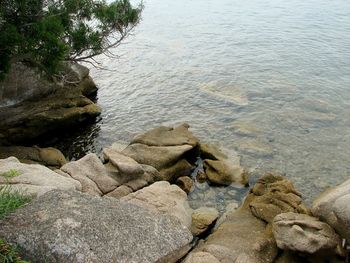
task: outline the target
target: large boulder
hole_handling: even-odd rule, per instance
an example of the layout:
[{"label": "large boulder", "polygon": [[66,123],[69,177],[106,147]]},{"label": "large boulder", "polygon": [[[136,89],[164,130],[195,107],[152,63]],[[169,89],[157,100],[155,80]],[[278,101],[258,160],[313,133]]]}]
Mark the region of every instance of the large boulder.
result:
[{"label": "large boulder", "polygon": [[68,163],[61,167],[62,171],[69,174],[73,178],[81,182],[82,186],[82,191],[92,194],[99,195],[105,194],[110,192],[117,188],[121,184],[109,176],[106,169],[102,163],[99,159],[96,154],[90,153],[85,156],[77,161],[73,161]]},{"label": "large boulder", "polygon": [[[27,142],[50,132],[54,133],[64,128],[93,119],[101,113],[101,108],[95,104],[88,98],[83,95],[88,93],[85,83],[85,89],[79,84],[88,78],[88,68],[80,77],[75,73],[73,78],[69,78],[62,82],[57,82],[50,81],[32,68],[20,63],[18,67],[15,64],[5,79],[0,84],[0,118],[2,121],[0,128],[0,144],[13,144]],[[67,72],[74,72],[74,70],[68,68]]]},{"label": "large boulder", "polygon": [[63,154],[57,149],[51,147],[45,148],[34,147],[14,146],[2,146],[0,149],[0,159],[4,159],[13,156],[19,159],[21,162],[30,164],[35,163],[55,168],[58,168],[67,163],[67,161]]},{"label": "large boulder", "polygon": [[37,164],[26,164],[20,163],[18,159],[14,157],[10,157],[6,159],[0,159],[0,185],[6,185],[7,189],[11,191],[18,191],[25,194],[36,196],[40,196],[49,191],[56,189],[67,190],[71,191],[76,190],[81,190],[82,188],[80,182],[68,177],[65,177],[51,170],[44,166]]},{"label": "large boulder", "polygon": [[77,192],[51,191],[28,205],[19,209],[9,217],[0,222],[0,236],[12,244],[17,244],[24,258],[38,263],[45,262],[76,263],[102,263],[119,262],[170,263],[175,262],[183,256],[189,249],[192,236],[188,229],[182,226],[179,221],[171,217],[152,213],[146,209],[129,203],[106,197],[97,197]]},{"label": "large boulder", "polygon": [[198,146],[199,141],[188,129],[189,125],[185,123],[175,128],[162,126],[153,129],[142,134],[136,135],[131,142],[132,144],[137,143],[144,144],[150,146],[171,146],[186,145],[190,145],[193,147]]},{"label": "large boulder", "polygon": [[168,182],[164,181],[160,181],[155,183],[151,185],[128,195],[120,199],[148,209],[157,213],[166,214],[178,218],[183,225],[190,229],[191,225],[191,210],[188,203],[186,193],[180,188],[176,185],[172,185]]},{"label": "large boulder", "polygon": [[350,179],[343,183],[338,186],[328,190],[323,193],[314,201],[312,209],[313,214],[333,227],[341,236],[345,238],[349,241],[350,239],[350,208],[349,204],[350,200]]},{"label": "large boulder", "polygon": [[272,224],[273,228],[273,232],[277,245],[280,249],[310,254],[318,254],[323,257],[327,255],[333,255],[338,254],[343,255],[341,244],[341,239],[329,225],[320,221],[316,218],[308,215],[289,212],[277,215],[274,219]]}]

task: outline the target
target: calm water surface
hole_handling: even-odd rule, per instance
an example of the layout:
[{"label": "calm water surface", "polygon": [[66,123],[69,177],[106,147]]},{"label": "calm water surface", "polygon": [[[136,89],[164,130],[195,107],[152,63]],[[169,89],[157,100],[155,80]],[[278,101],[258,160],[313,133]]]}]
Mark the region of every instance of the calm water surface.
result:
[{"label": "calm water surface", "polygon": [[[80,136],[74,139],[71,150],[81,149],[98,151],[104,146],[116,141],[129,141],[136,133],[161,125],[173,125],[185,121],[190,124],[193,132],[203,141],[217,143],[241,154],[243,166],[258,171],[275,170],[284,173],[293,180],[296,186],[309,200],[329,185],[334,185],[348,178],[350,174],[350,0],[290,0],[251,0],[247,1],[229,0],[146,0],[142,21],[132,37],[117,50],[120,59],[99,58],[103,63],[105,70],[92,69],[91,74],[99,87],[98,102],[103,108],[102,120],[86,132],[89,136]],[[229,189],[213,189],[208,200],[239,199],[241,190],[233,187]],[[194,207],[197,199],[203,200],[205,193],[197,189],[192,199]]]}]

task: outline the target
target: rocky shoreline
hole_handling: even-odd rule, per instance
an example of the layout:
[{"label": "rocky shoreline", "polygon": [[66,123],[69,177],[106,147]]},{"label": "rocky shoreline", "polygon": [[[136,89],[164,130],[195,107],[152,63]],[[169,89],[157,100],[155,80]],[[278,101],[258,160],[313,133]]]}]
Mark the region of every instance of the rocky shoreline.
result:
[{"label": "rocky shoreline", "polygon": [[[350,238],[350,207],[347,199],[350,195],[350,180],[322,194],[310,208],[303,204],[301,195],[284,176],[264,173],[250,189],[242,205],[238,208],[236,203],[228,204],[225,213],[221,214],[213,207],[191,208],[188,198],[195,182],[206,182],[210,185],[225,187],[234,184],[248,187],[249,172],[241,166],[239,156],[229,154],[213,145],[202,143],[189,130],[189,125],[183,124],[175,128],[162,126],[138,135],[125,148],[115,143],[103,150],[103,161],[93,152],[78,160],[69,162],[54,148],[0,147],[0,185],[6,185],[8,190],[24,192],[34,197],[32,202],[0,221],[0,237],[19,247],[23,257],[34,262],[173,262],[196,263],[258,263],[335,262],[347,262],[347,242]],[[9,171],[16,171],[15,176],[5,177]],[[198,166],[198,159],[203,163],[203,168]]]}]

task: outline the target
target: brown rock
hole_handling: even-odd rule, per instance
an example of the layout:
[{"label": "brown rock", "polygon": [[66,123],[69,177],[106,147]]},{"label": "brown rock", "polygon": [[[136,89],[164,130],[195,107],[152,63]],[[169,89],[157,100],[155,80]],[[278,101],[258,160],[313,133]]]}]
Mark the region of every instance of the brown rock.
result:
[{"label": "brown rock", "polygon": [[106,196],[111,197],[118,198],[118,199],[128,195],[129,194],[133,192],[133,190],[129,187],[125,185],[123,185],[116,188],[116,189],[106,194]]},{"label": "brown rock", "polygon": [[144,144],[150,146],[171,146],[186,145],[190,145],[193,147],[197,145],[199,141],[196,137],[194,137],[192,133],[188,130],[189,126],[188,124],[183,124],[175,128],[168,127],[162,126],[159,127],[146,132],[146,133],[135,136],[131,143],[139,143]]},{"label": "brown rock", "polygon": [[191,231],[194,236],[198,236],[199,235],[208,229],[209,226],[212,225],[219,215],[218,211],[214,208],[205,207],[201,207],[201,208],[194,210],[192,214],[192,222]]},{"label": "brown rock", "polygon": [[192,191],[191,190],[193,186],[193,180],[188,176],[183,176],[179,177],[176,181],[176,184],[184,191],[188,194],[188,193]]},{"label": "brown rock", "polygon": [[213,183],[215,184],[222,185],[229,185],[233,183],[240,183],[245,185],[247,182],[246,174],[244,170],[241,166],[235,166],[231,165],[225,161],[219,160],[210,160],[206,159],[208,160],[204,160],[204,169],[208,180]]}]

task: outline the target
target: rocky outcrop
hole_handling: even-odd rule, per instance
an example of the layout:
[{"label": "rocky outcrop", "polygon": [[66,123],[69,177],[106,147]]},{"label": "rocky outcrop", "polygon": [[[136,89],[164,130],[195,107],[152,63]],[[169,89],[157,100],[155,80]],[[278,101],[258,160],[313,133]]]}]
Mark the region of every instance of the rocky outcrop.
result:
[{"label": "rocky outcrop", "polygon": [[82,188],[80,182],[73,179],[65,177],[41,165],[37,164],[24,164],[19,162],[19,160],[14,157],[10,157],[6,159],[0,159],[0,185],[6,185],[6,190],[13,191],[17,191],[24,194],[34,196],[40,196],[51,190],[55,189],[68,190],[81,190]]},{"label": "rocky outcrop", "polygon": [[302,213],[306,214],[310,213],[306,207],[302,203],[301,194],[296,190],[291,182],[285,178],[281,176],[277,176],[272,174],[267,174],[260,178],[251,190],[250,195],[251,201],[249,204],[249,206],[253,215],[268,223],[272,223],[275,216],[281,213],[290,212]]},{"label": "rocky outcrop", "polygon": [[99,159],[96,154],[90,153],[85,156],[79,160],[70,162],[61,167],[61,170],[80,182],[82,186],[82,192],[86,192],[95,195],[103,195],[108,193],[112,191],[118,187],[120,183],[116,181],[108,175],[107,170]]},{"label": "rocky outcrop", "polygon": [[275,216],[286,211],[308,212],[302,205],[300,195],[289,181],[280,176],[276,176],[271,174],[267,174],[260,178],[246,198],[243,204],[238,210],[234,209],[227,211],[217,222],[213,232],[207,239],[199,244],[186,258],[185,263],[202,262],[204,252],[213,262],[238,263],[248,262],[251,263],[273,263],[278,254],[278,249],[272,231],[271,222]]},{"label": "rocky outcrop", "polygon": [[349,204],[350,200],[350,179],[343,183],[338,186],[328,190],[323,193],[315,200],[313,204],[312,211],[313,215],[318,216],[321,220],[326,222],[334,228],[341,236],[349,241],[350,239],[350,208]]},{"label": "rocky outcrop", "polygon": [[272,224],[273,228],[273,232],[277,245],[280,249],[309,254],[313,254],[313,257],[318,256],[324,259],[330,255],[344,255],[344,252],[341,246],[341,239],[329,225],[320,221],[316,218],[308,215],[289,212],[277,215],[274,219]]},{"label": "rocky outcrop", "polygon": [[16,146],[10,146],[6,147],[0,147],[0,159],[4,159],[13,156],[19,159],[21,163],[34,164],[41,164],[47,166],[51,168],[59,168],[67,162],[67,161],[63,154],[57,149],[51,147],[47,148],[32,147]]},{"label": "rocky outcrop", "polygon": [[191,228],[191,210],[188,203],[186,193],[177,186],[169,184],[170,183],[165,181],[156,182],[151,185],[128,195],[120,199],[158,213],[170,215],[178,219],[185,226],[189,229]]},{"label": "rocky outcrop", "polygon": [[14,72],[9,73],[4,81],[0,83],[0,118],[2,122],[0,129],[0,144],[10,144],[26,142],[49,132],[53,132],[96,117],[101,113],[101,109],[83,94],[91,94],[96,87],[88,75],[88,69],[77,65],[71,65],[74,69],[68,68],[63,82],[54,82],[46,79],[33,69],[21,63],[18,68],[15,66],[11,67]]},{"label": "rocky outcrop", "polygon": [[202,207],[193,211],[192,216],[192,222],[191,231],[194,236],[197,236],[201,234],[207,230],[210,226],[214,224],[215,220],[219,217],[219,212],[214,208],[206,207]]},{"label": "rocky outcrop", "polygon": [[18,245],[26,259],[36,262],[82,263],[86,262],[95,263],[125,262],[164,263],[174,263],[189,251],[192,236],[188,229],[182,226],[179,221],[174,218],[165,215],[155,214],[144,208],[111,198],[102,198],[76,192],[56,191],[51,191],[36,200],[32,203],[18,210],[8,218],[0,223],[0,236],[4,238],[9,242]]}]

